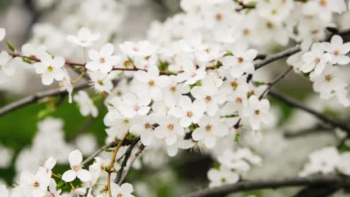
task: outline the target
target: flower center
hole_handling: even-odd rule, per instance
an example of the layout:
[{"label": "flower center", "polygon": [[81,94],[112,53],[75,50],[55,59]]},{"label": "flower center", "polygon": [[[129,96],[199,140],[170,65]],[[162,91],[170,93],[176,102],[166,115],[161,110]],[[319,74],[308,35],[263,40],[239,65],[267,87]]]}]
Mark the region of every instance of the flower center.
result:
[{"label": "flower center", "polygon": [[274,26],[271,22],[267,22],[266,26],[268,27],[266,28],[273,29],[274,27]]},{"label": "flower center", "polygon": [[124,124],[129,124],[129,120],[126,119],[122,122],[124,122]]},{"label": "flower center", "polygon": [[277,10],[275,9],[274,8],[271,12],[272,15],[276,15],[277,14]]},{"label": "flower center", "polygon": [[329,74],[330,75],[326,75],[325,78],[326,81],[331,82],[333,78],[333,76]]},{"label": "flower center", "polygon": [[207,125],[205,128],[207,132],[210,132],[212,130],[212,126],[211,125]]},{"label": "flower center", "polygon": [[174,129],[174,125],[173,124],[169,124],[167,127],[169,131],[172,131]]},{"label": "flower center", "polygon": [[193,115],[194,114],[190,111],[187,111],[186,115],[189,117],[192,117]]},{"label": "flower center", "polygon": [[222,178],[221,181],[221,183],[226,183],[226,179],[224,178]]},{"label": "flower center", "polygon": [[320,58],[316,58],[315,61],[316,64],[320,63],[321,59],[320,61]]},{"label": "flower center", "polygon": [[39,182],[35,181],[33,185],[34,188],[38,188],[40,186]]},{"label": "flower center", "polygon": [[334,50],[334,55],[338,56],[340,53],[337,49],[335,52]]},{"label": "flower center", "polygon": [[212,100],[211,96],[206,96],[205,100],[207,101],[205,102],[210,102]]},{"label": "flower center", "polygon": [[222,14],[221,13],[217,13],[215,17],[217,21],[221,21],[222,19]]},{"label": "flower center", "polygon": [[152,127],[151,124],[147,123],[145,125],[145,129],[150,129]]},{"label": "flower center", "polygon": [[74,166],[73,169],[74,171],[78,171],[80,168],[80,166]]},{"label": "flower center", "polygon": [[105,59],[103,57],[99,59],[99,61],[101,64],[105,63]]},{"label": "flower center", "polygon": [[236,98],[236,103],[242,103],[242,99],[239,97]]},{"label": "flower center", "polygon": [[170,89],[171,92],[175,92],[176,91],[176,87],[172,86]]},{"label": "flower center", "polygon": [[125,61],[124,62],[124,67],[129,67],[131,64],[132,63],[128,60],[127,60]]},{"label": "flower center", "polygon": [[324,7],[327,6],[327,0],[322,0],[319,2],[320,6]]},{"label": "flower center", "polygon": [[51,65],[47,68],[48,72],[52,72],[53,70],[53,65],[52,67]]},{"label": "flower center", "polygon": [[239,57],[238,60],[239,63],[241,63],[245,60],[241,57]]},{"label": "flower center", "polygon": [[103,81],[102,80],[98,80],[97,83],[102,86],[104,85]]},{"label": "flower center", "polygon": [[149,86],[152,87],[156,84],[155,83],[153,80],[150,80],[148,83]]},{"label": "flower center", "polygon": [[233,90],[236,90],[238,86],[238,83],[235,81],[231,83],[231,87],[232,85]]},{"label": "flower center", "polygon": [[243,32],[243,34],[247,36],[247,35],[251,34],[250,33],[249,29],[244,29]]},{"label": "flower center", "polygon": [[118,196],[116,197],[123,197],[123,195],[122,194],[118,194]]},{"label": "flower center", "polygon": [[255,114],[258,115],[260,114],[260,110],[255,110]]}]

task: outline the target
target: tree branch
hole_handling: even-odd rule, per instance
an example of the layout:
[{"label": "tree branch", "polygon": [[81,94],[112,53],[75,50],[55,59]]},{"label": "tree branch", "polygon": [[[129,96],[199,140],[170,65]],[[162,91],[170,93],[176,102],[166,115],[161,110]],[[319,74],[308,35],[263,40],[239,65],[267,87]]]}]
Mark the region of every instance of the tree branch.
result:
[{"label": "tree branch", "polygon": [[119,185],[123,183],[126,178],[128,174],[128,173],[133,165],[133,164],[136,160],[141,154],[145,148],[145,147],[142,143],[139,147],[138,151],[134,154],[136,155],[132,155],[134,156],[130,158],[130,162],[125,171],[126,172],[122,174],[122,178],[120,179],[118,183]]},{"label": "tree branch", "polygon": [[[54,89],[53,89],[36,93],[36,94],[29,96],[17,101],[11,103],[1,108],[0,109],[0,117],[12,111],[14,111],[24,106],[30,105],[31,104],[43,98],[49,97],[52,96],[64,95],[68,94],[68,92],[64,90],[63,91],[58,88]],[[76,90],[74,91],[83,89],[90,86],[89,85],[88,83],[84,83],[80,85],[78,85],[73,89]]]},{"label": "tree branch", "polygon": [[84,166],[90,162],[93,161],[96,156],[97,156],[106,149],[109,148],[115,147],[118,143],[119,142],[114,141],[110,143],[105,145],[106,146],[101,147],[100,149],[96,151],[90,156],[81,163],[82,166]]},{"label": "tree branch", "polygon": [[342,187],[350,186],[350,178],[346,178],[339,176],[321,176],[317,177],[306,177],[302,178],[298,177],[278,180],[267,180],[249,181],[245,181],[234,184],[230,184],[218,187],[204,189],[202,190],[185,195],[182,197],[204,197],[219,196],[223,196],[232,193],[260,189],[274,189],[284,187],[307,186],[311,186],[334,185]]},{"label": "tree branch", "polygon": [[348,125],[341,121],[337,119],[334,119],[322,113],[312,109],[304,105],[298,101],[294,99],[275,90],[270,90],[269,95],[287,104],[296,108],[304,111],[309,113],[314,116],[326,123],[334,127],[340,128],[348,133],[350,133],[350,128]]}]

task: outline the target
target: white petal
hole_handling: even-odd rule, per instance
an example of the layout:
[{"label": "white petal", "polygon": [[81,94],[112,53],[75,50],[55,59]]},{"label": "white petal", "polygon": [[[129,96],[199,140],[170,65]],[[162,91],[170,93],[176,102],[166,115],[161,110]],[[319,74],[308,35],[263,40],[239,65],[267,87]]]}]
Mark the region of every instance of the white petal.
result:
[{"label": "white petal", "polygon": [[90,172],[84,169],[80,169],[77,173],[77,177],[82,181],[85,182],[91,180],[91,176]]},{"label": "white petal", "polygon": [[3,40],[6,35],[6,30],[4,28],[0,28],[0,42]]},{"label": "white petal", "polygon": [[52,84],[52,83],[54,79],[53,75],[51,74],[53,73],[48,72],[44,72],[42,76],[42,82],[44,85],[48,85]]},{"label": "white petal", "polygon": [[83,159],[82,154],[79,150],[74,150],[76,151],[72,151],[69,155],[69,160],[70,166],[76,166],[80,165]]},{"label": "white petal", "polygon": [[76,172],[72,170],[69,170],[65,172],[62,176],[62,180],[64,180],[66,182],[71,182],[76,178],[77,174]]},{"label": "white petal", "polygon": [[100,53],[101,56],[107,57],[112,55],[114,51],[114,45],[110,43],[108,43],[104,45],[101,50]]}]

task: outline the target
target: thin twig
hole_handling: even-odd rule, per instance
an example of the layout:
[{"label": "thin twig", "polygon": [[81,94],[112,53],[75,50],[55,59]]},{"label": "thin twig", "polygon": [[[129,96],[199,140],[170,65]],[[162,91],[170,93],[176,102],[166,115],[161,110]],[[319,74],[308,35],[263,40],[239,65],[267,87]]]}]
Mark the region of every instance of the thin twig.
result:
[{"label": "thin twig", "polygon": [[307,112],[328,124],[334,127],[339,128],[347,132],[348,133],[350,133],[350,128],[348,125],[337,119],[334,119],[322,113],[308,107],[304,105],[298,101],[292,98],[277,91],[272,89],[272,90],[269,91],[269,95],[287,104],[296,108],[304,111]]},{"label": "thin twig", "polygon": [[302,177],[289,178],[278,180],[265,180],[247,181],[241,182],[234,184],[230,184],[218,187],[204,189],[202,190],[185,195],[182,197],[203,197],[220,196],[224,196],[231,193],[260,189],[274,189],[284,187],[307,186],[313,186],[320,185],[318,186],[327,185],[336,185],[340,187],[345,187],[350,186],[350,179],[339,176],[321,176],[317,177],[308,177],[300,178]]},{"label": "thin twig", "polygon": [[260,96],[259,99],[260,101],[265,95],[275,84],[286,76],[293,68],[292,66],[288,66],[290,67],[283,73],[279,76],[272,82],[268,84],[268,86]]},{"label": "thin twig", "polygon": [[[65,90],[62,90],[58,88],[55,89],[53,89],[45,91],[39,92],[34,95],[29,96],[17,101],[11,103],[1,108],[0,109],[0,116],[2,116],[10,112],[20,108],[31,104],[41,99],[52,96],[65,95],[69,93]],[[78,90],[80,90],[89,87],[89,84],[87,83],[82,83],[84,84],[77,85],[74,89],[75,91]]]},{"label": "thin twig", "polygon": [[140,141],[140,137],[139,137],[135,139],[129,146],[124,155],[121,156],[120,159],[124,157],[124,159],[121,165],[121,167],[114,181],[116,183],[118,183],[119,182],[121,178],[125,167],[126,167],[128,160],[131,155],[132,151],[136,144]]},{"label": "thin twig", "polygon": [[142,143],[139,147],[138,151],[136,152],[134,156],[130,158],[130,162],[125,171],[125,173],[123,173],[122,177],[119,181],[118,184],[121,185],[123,183],[127,176],[131,168],[136,160],[141,154],[145,148],[145,147]]},{"label": "thin twig", "polygon": [[316,126],[309,128],[301,130],[297,132],[293,132],[289,131],[284,133],[284,136],[287,138],[294,138],[301,137],[303,136],[312,134],[322,132],[322,131],[327,132],[332,129],[335,127],[333,127],[320,124],[317,124]]},{"label": "thin twig", "polygon": [[83,161],[81,165],[84,166],[90,162],[94,160],[94,158],[104,151],[105,149],[115,147],[117,144],[118,143],[114,141],[102,147],[98,150],[93,153],[93,154]]}]

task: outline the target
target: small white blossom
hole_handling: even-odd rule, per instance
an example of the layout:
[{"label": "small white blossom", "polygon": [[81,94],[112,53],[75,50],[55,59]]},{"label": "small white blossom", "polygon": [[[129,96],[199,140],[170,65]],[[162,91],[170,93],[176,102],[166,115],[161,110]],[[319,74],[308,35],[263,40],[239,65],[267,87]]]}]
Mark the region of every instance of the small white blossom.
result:
[{"label": "small white blossom", "polygon": [[132,185],[128,183],[124,183],[120,186],[114,183],[113,184],[112,182],[111,187],[112,196],[119,197],[117,196],[128,197],[134,197],[134,195],[132,195],[132,194],[134,190]]},{"label": "small white blossom", "polygon": [[93,103],[88,94],[84,91],[79,91],[75,96],[74,94],[73,100],[78,103],[80,109],[80,113],[84,116],[88,116],[90,113],[93,117],[97,117],[98,113],[98,109],[97,108]]},{"label": "small white blossom", "polygon": [[215,169],[210,169],[208,172],[208,177],[210,181],[209,187],[216,187],[221,186],[227,184],[233,184],[238,182],[239,180],[239,175],[231,170],[225,167],[221,166],[219,170]]},{"label": "small white blossom", "polygon": [[330,43],[327,42],[323,43],[323,47],[325,51],[329,53],[331,56],[331,60],[329,61],[333,64],[337,64],[344,65],[349,63],[350,61],[350,57],[347,56],[350,50],[350,43],[346,43],[344,44],[342,39],[340,36],[336,35],[334,36],[333,36]]},{"label": "small white blossom", "polygon": [[34,65],[36,72],[36,73],[41,74],[42,79],[42,83],[45,85],[49,85],[53,83],[54,79],[58,81],[60,81],[64,79],[65,75],[64,69],[65,61],[62,57],[55,57],[53,58],[50,54],[46,53],[44,53],[40,55],[40,60],[42,61],[34,64]]},{"label": "small white blossom", "polygon": [[91,46],[93,42],[98,40],[100,38],[100,34],[98,33],[95,34],[90,31],[90,29],[83,27],[78,31],[77,36],[73,35],[71,35],[67,36],[68,41],[69,41],[75,44],[80,46],[85,47]]},{"label": "small white blossom", "polygon": [[260,101],[257,96],[253,95],[248,100],[248,106],[243,109],[243,112],[244,116],[248,117],[249,119],[250,124],[253,130],[257,130],[260,129],[262,123],[268,124],[272,119],[272,115],[269,112],[270,104],[268,100],[264,99]]},{"label": "small white blossom", "polygon": [[83,160],[82,153],[78,150],[74,150],[76,151],[72,151],[69,155],[69,161],[71,169],[71,170],[66,171],[62,176],[62,180],[63,180],[66,182],[71,182],[76,179],[77,176],[81,181],[85,182],[91,180],[91,175],[88,170],[82,169],[82,168],[81,164]]},{"label": "small white blossom", "polygon": [[114,51],[114,47],[112,44],[108,43],[109,44],[104,45],[99,52],[93,49],[89,50],[88,56],[93,61],[86,63],[86,68],[92,71],[96,71],[98,70],[102,72],[103,73],[107,73],[111,71],[114,65],[117,65],[120,61],[120,57],[116,56],[113,55]]}]

